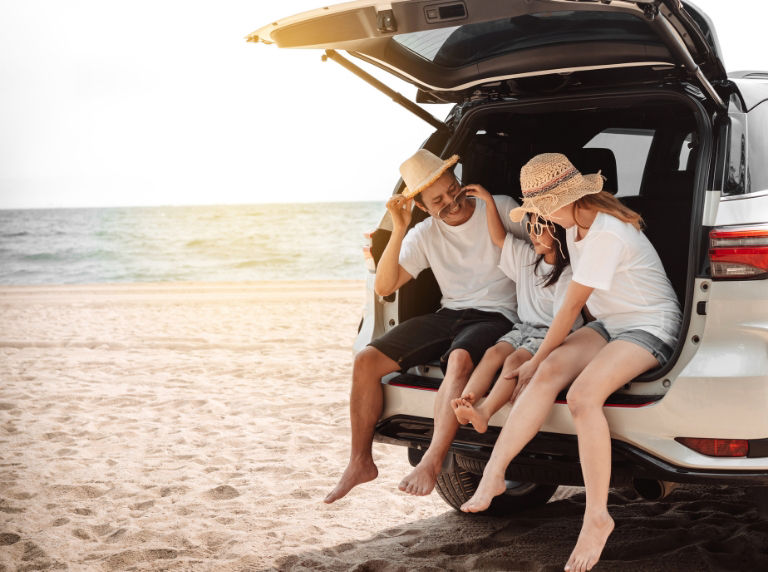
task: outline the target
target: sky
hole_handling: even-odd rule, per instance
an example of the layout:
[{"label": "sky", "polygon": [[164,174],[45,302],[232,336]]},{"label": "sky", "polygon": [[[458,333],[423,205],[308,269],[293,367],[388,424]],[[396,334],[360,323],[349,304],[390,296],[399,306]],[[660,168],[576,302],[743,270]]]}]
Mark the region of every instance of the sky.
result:
[{"label": "sky", "polygon": [[[219,2],[195,0],[0,0],[0,208],[82,207],[383,200],[390,194],[398,176],[398,167],[430,133],[433,128],[333,62],[322,63],[319,50],[287,50],[245,41],[244,36],[275,19],[322,6],[314,0],[223,0]],[[760,0],[699,0],[695,3],[714,19],[727,69],[768,69],[768,55],[762,31],[768,10]],[[377,71],[377,75],[409,98],[415,97],[415,88]],[[442,120],[449,107],[426,105],[427,109]]]}]

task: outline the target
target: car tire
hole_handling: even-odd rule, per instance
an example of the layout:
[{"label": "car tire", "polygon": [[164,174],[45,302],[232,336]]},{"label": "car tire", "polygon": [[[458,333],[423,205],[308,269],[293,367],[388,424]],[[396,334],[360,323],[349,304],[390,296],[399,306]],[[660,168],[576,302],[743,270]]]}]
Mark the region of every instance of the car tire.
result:
[{"label": "car tire", "polygon": [[[480,482],[483,463],[476,460],[450,454],[438,476],[435,488],[442,499],[448,504],[457,510],[474,495]],[[512,481],[507,481],[507,492],[494,498],[488,509],[477,514],[496,516],[503,516],[545,504],[557,490],[558,486]],[[416,465],[424,452],[414,449],[409,449],[409,460],[412,465]],[[480,471],[471,471],[466,468],[479,468]]]}]

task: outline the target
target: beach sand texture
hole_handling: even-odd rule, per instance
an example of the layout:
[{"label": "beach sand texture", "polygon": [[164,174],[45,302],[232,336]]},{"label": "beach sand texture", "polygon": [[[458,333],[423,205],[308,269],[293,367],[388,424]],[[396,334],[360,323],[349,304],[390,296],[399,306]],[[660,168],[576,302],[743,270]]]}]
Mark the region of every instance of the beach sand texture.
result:
[{"label": "beach sand texture", "polygon": [[[330,506],[321,503],[345,465],[348,453],[348,391],[351,368],[351,347],[363,304],[364,288],[360,281],[219,284],[116,285],[0,288],[0,571],[60,569],[89,570],[560,570],[578,535],[584,500],[581,489],[564,489],[547,506],[509,518],[467,516],[453,511],[436,495],[412,499],[395,488],[409,468],[403,447],[375,445],[380,477]],[[742,489],[678,489],[662,502],[637,501],[627,490],[611,494],[611,509],[617,525],[597,570],[768,570],[768,521],[761,520]]]}]

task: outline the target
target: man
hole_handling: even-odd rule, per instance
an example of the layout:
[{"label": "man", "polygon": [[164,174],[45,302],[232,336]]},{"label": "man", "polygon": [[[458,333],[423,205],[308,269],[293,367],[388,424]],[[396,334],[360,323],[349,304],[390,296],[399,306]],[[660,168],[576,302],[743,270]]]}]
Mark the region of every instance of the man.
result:
[{"label": "man", "polygon": [[[399,483],[399,489],[413,495],[428,495],[433,489],[458,426],[450,401],[460,396],[474,367],[482,358],[484,351],[510,330],[517,320],[515,286],[499,268],[500,249],[492,242],[488,230],[484,203],[467,197],[451,169],[459,159],[456,155],[444,161],[423,148],[403,163],[399,169],[407,188],[401,194],[393,196],[387,203],[393,226],[391,237],[377,266],[374,288],[379,296],[388,296],[428,267],[432,269],[443,296],[438,312],[409,319],[373,341],[355,356],[350,403],[351,433],[351,451],[349,463],[338,483],[324,501],[329,504],[344,496],[355,486],[376,479],[378,471],[372,457],[373,433],[383,406],[382,376],[439,358],[446,373],[435,398],[433,438],[420,463]],[[518,204],[508,196],[493,196],[508,230],[520,237],[525,237],[522,226],[511,222],[506,214]],[[418,224],[405,236],[412,217],[413,202],[430,216]]]}]

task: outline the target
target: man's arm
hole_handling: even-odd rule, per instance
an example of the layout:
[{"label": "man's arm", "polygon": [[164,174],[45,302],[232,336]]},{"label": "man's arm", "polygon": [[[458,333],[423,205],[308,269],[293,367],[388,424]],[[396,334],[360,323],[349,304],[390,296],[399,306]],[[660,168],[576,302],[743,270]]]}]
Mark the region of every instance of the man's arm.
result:
[{"label": "man's arm", "polygon": [[507,232],[502,222],[495,202],[491,194],[483,187],[477,184],[471,184],[464,187],[468,192],[468,195],[484,201],[486,204],[486,210],[488,229],[492,240],[499,248],[503,247]]},{"label": "man's arm", "polygon": [[402,243],[412,216],[412,199],[406,199],[400,195],[394,195],[387,203],[387,208],[392,218],[393,228],[390,238],[377,265],[374,287],[374,291],[381,296],[386,296],[394,292],[413,277],[399,264],[399,257]]}]

